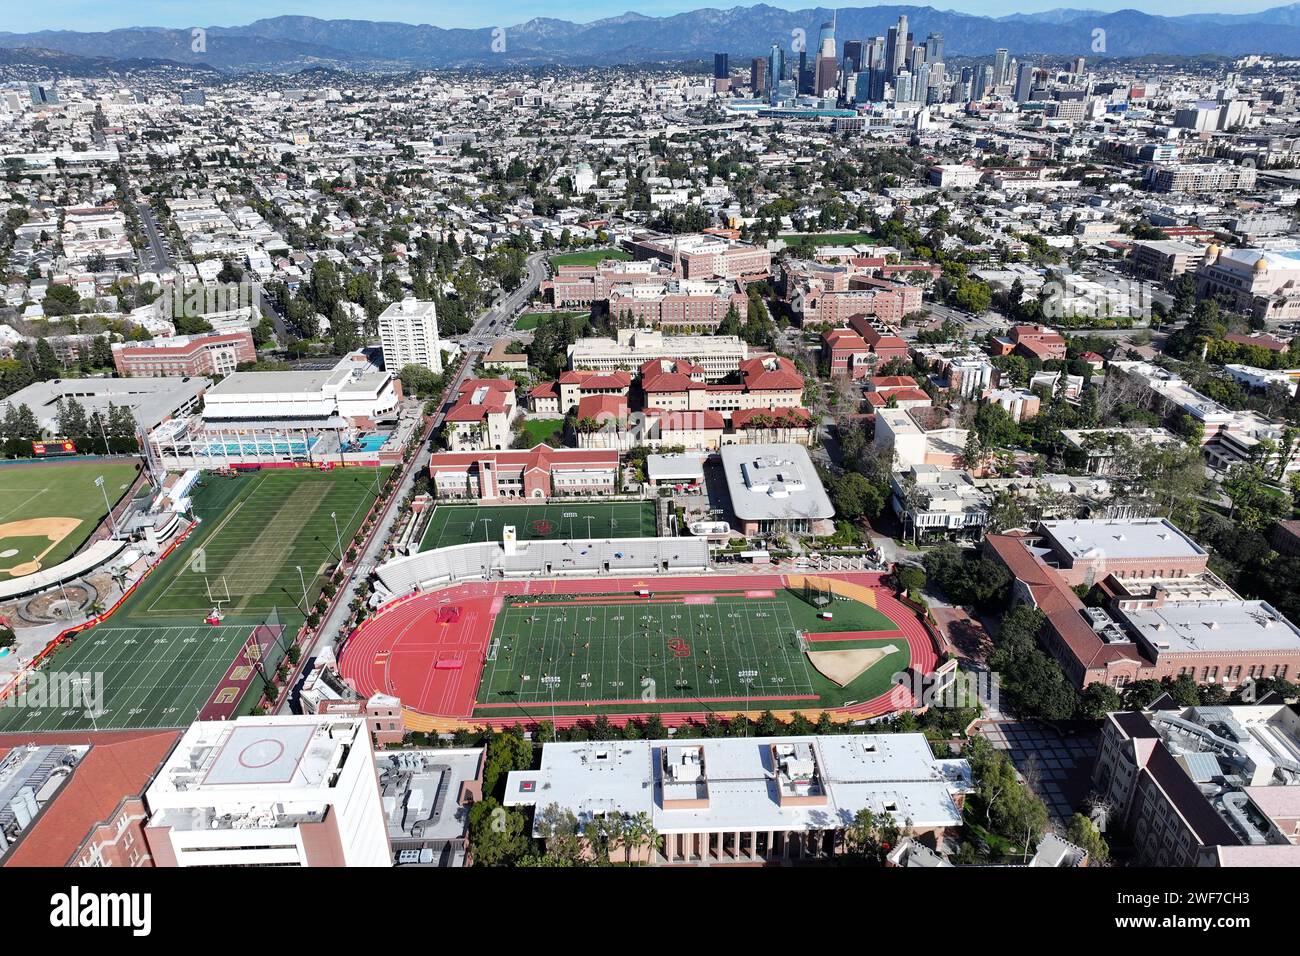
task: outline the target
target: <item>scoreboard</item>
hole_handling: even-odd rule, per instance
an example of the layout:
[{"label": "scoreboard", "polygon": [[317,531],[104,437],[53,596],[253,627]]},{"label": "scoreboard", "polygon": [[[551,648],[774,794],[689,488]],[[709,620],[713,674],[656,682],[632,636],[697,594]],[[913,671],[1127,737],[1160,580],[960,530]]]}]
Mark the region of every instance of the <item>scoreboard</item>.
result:
[{"label": "scoreboard", "polygon": [[75,442],[68,440],[56,440],[47,442],[32,442],[33,455],[39,457],[76,454]]}]

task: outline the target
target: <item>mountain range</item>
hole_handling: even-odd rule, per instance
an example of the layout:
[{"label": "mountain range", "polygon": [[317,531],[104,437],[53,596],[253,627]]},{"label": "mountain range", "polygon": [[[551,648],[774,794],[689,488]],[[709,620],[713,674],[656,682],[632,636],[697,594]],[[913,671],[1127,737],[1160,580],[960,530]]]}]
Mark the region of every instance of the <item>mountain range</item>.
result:
[{"label": "mountain range", "polygon": [[[764,54],[775,41],[789,50],[792,30],[804,29],[812,48],[819,25],[833,16],[829,7],[789,11],[761,4],[727,9],[706,8],[659,18],[632,13],[582,24],[544,17],[502,28],[444,29],[436,26],[362,20],[326,20],[301,16],[277,16],[236,27],[206,26],[203,49],[194,51],[190,29],[136,27],[100,32],[60,31],[0,32],[0,50],[55,52],[79,57],[144,62],[161,60],[230,72],[294,72],[313,67],[379,71],[478,66],[486,68],[554,64],[578,66],[692,60],[727,51],[739,66],[744,58]],[[1013,53],[1126,57],[1158,54],[1179,56],[1265,54],[1300,56],[1300,2],[1250,14],[1195,14],[1168,18],[1130,10],[1111,12],[1065,9],[992,18],[915,6],[884,6],[836,9],[838,40],[880,36],[904,14],[918,41],[931,31],[943,34],[948,56],[982,56],[1004,46]]]}]

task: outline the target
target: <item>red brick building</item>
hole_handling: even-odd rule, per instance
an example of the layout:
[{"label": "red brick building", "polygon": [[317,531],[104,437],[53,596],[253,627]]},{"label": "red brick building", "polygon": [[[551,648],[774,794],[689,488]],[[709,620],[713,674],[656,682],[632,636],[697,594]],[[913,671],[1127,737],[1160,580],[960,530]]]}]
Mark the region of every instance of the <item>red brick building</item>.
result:
[{"label": "red brick building", "polygon": [[[984,553],[1007,568],[1012,577],[1012,602],[1029,604],[1043,612],[1047,620],[1040,639],[1078,689],[1095,682],[1118,688],[1134,681],[1189,676],[1198,683],[1218,683],[1230,689],[1248,678],[1275,677],[1292,680],[1300,671],[1300,630],[1264,601],[1243,601],[1206,572],[1207,554],[1165,519],[1135,519],[1128,521],[1073,521],[1040,523],[1031,535],[988,535]],[[1086,606],[1073,588],[1095,586],[1104,606]]]},{"label": "red brick building", "polygon": [[437,498],[465,498],[492,501],[504,499],[544,499],[565,495],[588,495],[611,494],[616,491],[619,456],[617,450],[555,449],[540,444],[531,449],[521,450],[447,452],[432,454],[429,469]]},{"label": "red brick building", "polygon": [[1009,339],[1012,347],[1011,351],[1024,357],[1042,361],[1066,358],[1067,347],[1065,338],[1059,333],[1047,327],[1031,325],[1021,325],[1010,328]]},{"label": "red brick building", "polygon": [[123,377],[153,377],[227,375],[234,372],[241,363],[253,363],[258,358],[250,329],[229,332],[215,332],[151,340],[146,342],[115,343],[112,347],[114,362],[118,374]]}]

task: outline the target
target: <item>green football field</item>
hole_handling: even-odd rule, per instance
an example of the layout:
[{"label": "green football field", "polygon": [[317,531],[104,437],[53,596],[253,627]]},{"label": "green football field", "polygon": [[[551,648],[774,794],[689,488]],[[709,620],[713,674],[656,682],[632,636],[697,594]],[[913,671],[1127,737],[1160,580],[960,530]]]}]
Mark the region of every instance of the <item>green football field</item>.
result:
[{"label": "green football field", "polygon": [[[106,514],[105,492],[110,503],[116,503],[134,482],[139,465],[136,459],[117,458],[94,461],[42,461],[29,464],[0,466],[0,580],[27,575],[58,564],[76,551]],[[101,476],[105,479],[103,490],[94,483]]]},{"label": "green football field", "polygon": [[813,645],[818,649],[883,648],[883,657],[860,676],[842,688],[812,668],[796,632],[893,631],[897,625],[879,611],[851,601],[834,601],[834,621],[818,619],[816,610],[788,591],[779,591],[769,598],[746,597],[742,594],[696,595],[660,595],[637,600],[625,595],[581,595],[570,598],[511,602],[498,614],[477,697],[480,714],[501,714],[505,708],[523,707],[535,716],[548,714],[554,700],[557,714],[589,713],[589,705],[599,701],[602,713],[623,710],[677,710],[696,700],[704,707],[728,708],[728,702],[810,709],[868,700],[889,689],[891,676],[908,665],[909,655],[905,639],[862,639]]},{"label": "green football field", "polygon": [[444,505],[436,507],[421,542],[421,551],[478,541],[501,541],[502,526],[514,525],[518,540],[635,537],[656,537],[654,503],[649,501],[631,502],[563,503],[486,506]]},{"label": "green football field", "polygon": [[[102,709],[92,720],[81,707],[0,707],[0,732],[181,726],[192,721],[257,625],[273,621],[283,624],[288,635],[294,633],[305,618],[298,606],[310,607],[319,595],[326,569],[335,562],[334,512],[344,549],[375,498],[374,470],[341,468],[326,473],[304,469],[268,471],[232,477],[204,474],[193,496],[195,514],[203,520],[185,542],[152,571],[107,622],[79,634],[43,667],[48,672],[102,675]],[[220,603],[225,618],[216,628],[203,622],[215,603]]]}]

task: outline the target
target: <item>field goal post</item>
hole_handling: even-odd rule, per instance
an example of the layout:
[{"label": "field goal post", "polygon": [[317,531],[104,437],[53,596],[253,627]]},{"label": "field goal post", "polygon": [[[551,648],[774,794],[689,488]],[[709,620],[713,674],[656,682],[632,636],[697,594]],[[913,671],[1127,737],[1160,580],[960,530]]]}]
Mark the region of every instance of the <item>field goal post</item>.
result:
[{"label": "field goal post", "polygon": [[796,650],[801,653],[808,653],[809,647],[806,632],[796,629],[793,633],[792,642]]},{"label": "field goal post", "polygon": [[485,661],[495,661],[497,658],[500,646],[500,638],[493,638],[487,650],[485,657]]}]

